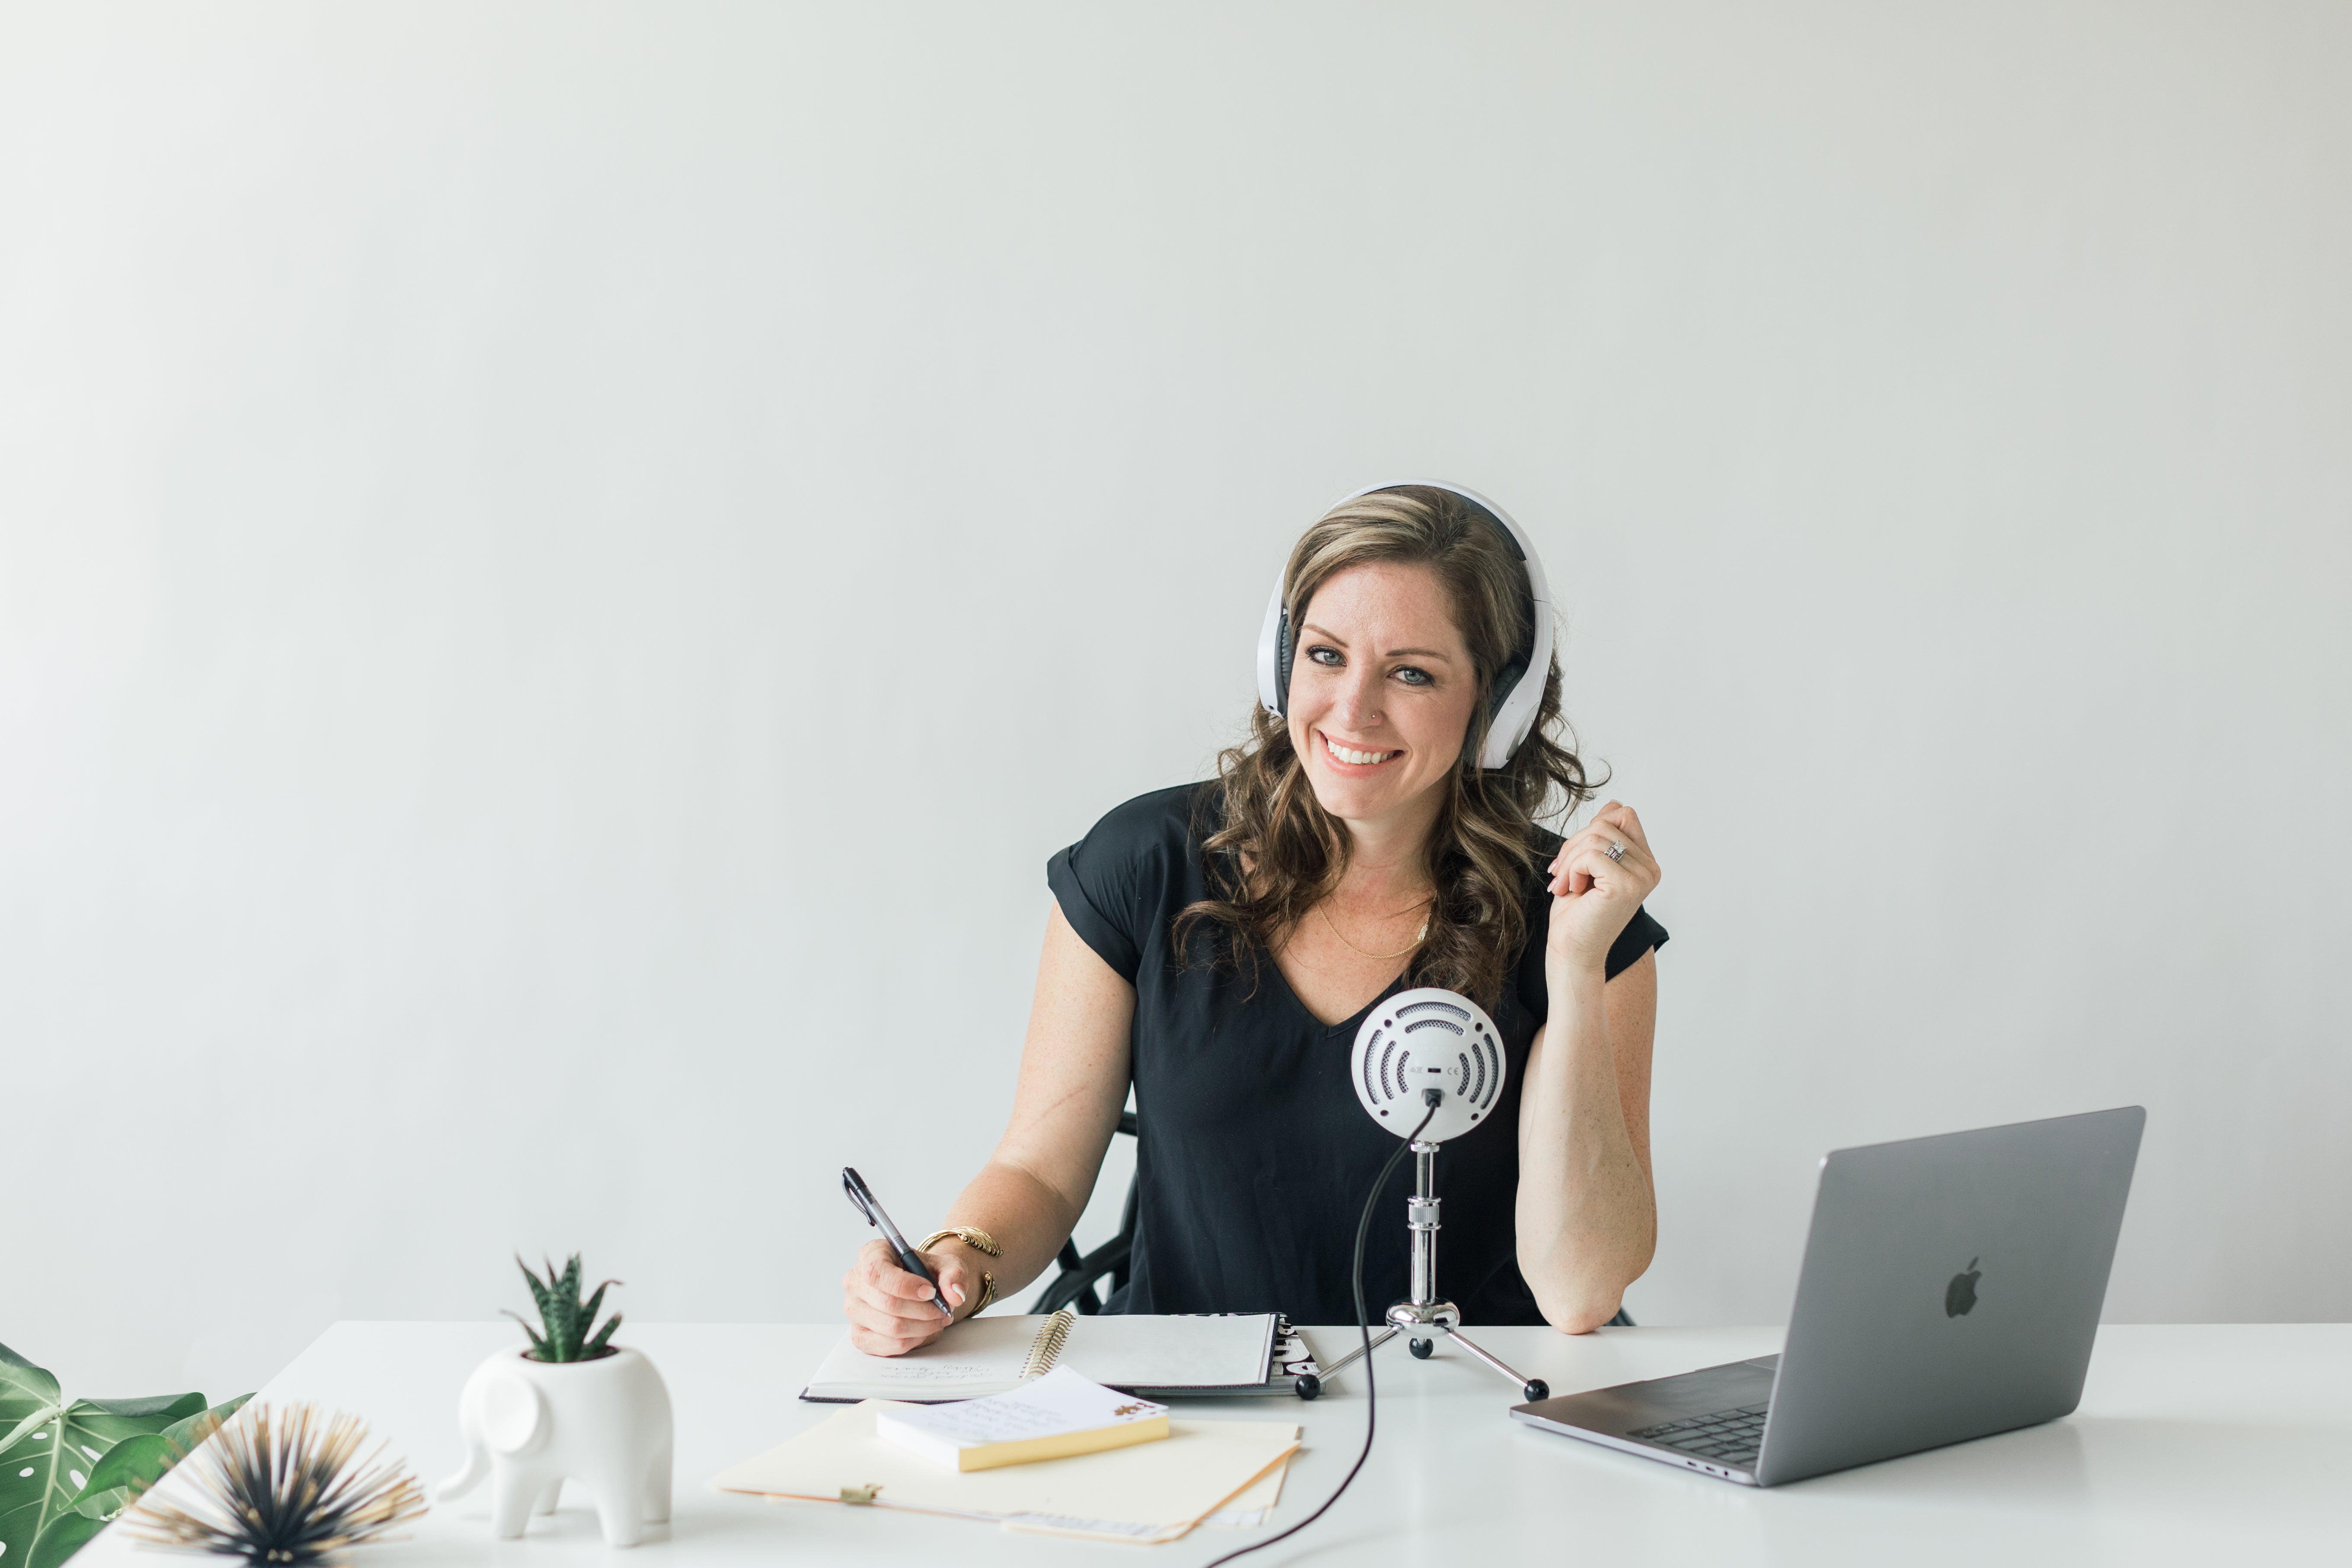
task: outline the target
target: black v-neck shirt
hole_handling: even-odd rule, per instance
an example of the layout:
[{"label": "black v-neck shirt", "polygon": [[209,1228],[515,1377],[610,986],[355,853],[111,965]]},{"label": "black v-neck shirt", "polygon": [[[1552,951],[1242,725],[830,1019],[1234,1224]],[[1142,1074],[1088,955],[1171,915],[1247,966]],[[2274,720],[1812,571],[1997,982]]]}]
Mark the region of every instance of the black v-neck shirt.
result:
[{"label": "black v-neck shirt", "polygon": [[[1326,1026],[1307,1010],[1271,960],[1250,967],[1178,963],[1170,931],[1182,909],[1211,895],[1202,840],[1219,821],[1218,784],[1213,781],[1145,795],[1111,811],[1081,841],[1050,858],[1046,879],[1066,921],[1138,993],[1130,1054],[1138,1120],[1137,1228],[1129,1284],[1112,1310],[1160,1313],[1280,1311],[1305,1324],[1355,1321],[1349,1271],[1356,1226],[1367,1188],[1398,1142],[1362,1112],[1348,1078],[1348,1058],[1360,1023],[1377,1003],[1405,985],[1402,977],[1353,1017]],[[1494,1014],[1510,1068],[1501,1100],[1487,1123],[1444,1144],[1436,1158],[1436,1190],[1443,1201],[1436,1272],[1438,1294],[1461,1307],[1466,1324],[1544,1321],[1515,1260],[1518,1100],[1529,1046],[1548,1014],[1543,959],[1551,901],[1540,876],[1560,840],[1542,833],[1526,893],[1528,939]],[[1366,1247],[1366,1304],[1374,1316],[1409,1293],[1403,1196],[1411,1189],[1411,1163],[1402,1161],[1377,1204]],[[1663,926],[1638,910],[1606,960],[1611,979],[1668,939]]]}]

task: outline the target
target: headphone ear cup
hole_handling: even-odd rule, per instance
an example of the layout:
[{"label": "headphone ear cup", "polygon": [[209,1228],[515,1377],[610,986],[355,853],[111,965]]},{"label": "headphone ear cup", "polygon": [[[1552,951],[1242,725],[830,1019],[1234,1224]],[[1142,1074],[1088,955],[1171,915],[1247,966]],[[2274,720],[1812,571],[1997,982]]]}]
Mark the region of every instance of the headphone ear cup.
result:
[{"label": "headphone ear cup", "polygon": [[1487,713],[1490,725],[1528,672],[1528,666],[1525,658],[1515,658],[1500,669],[1491,686]]},{"label": "headphone ear cup", "polygon": [[[1536,643],[1534,617],[1538,612],[1531,580],[1523,593],[1522,605],[1528,617],[1529,637],[1519,650],[1499,669],[1490,689],[1488,718],[1491,747],[1492,728],[1503,710],[1530,676]],[[1497,518],[1492,525],[1502,534],[1525,569],[1529,559],[1510,531]],[[1506,766],[1517,747],[1515,743],[1496,766]],[[1486,765],[1482,754],[1481,765]]]},{"label": "headphone ear cup", "polygon": [[1287,718],[1287,694],[1292,670],[1294,652],[1290,624],[1286,607],[1281,614],[1277,637],[1277,667],[1276,679],[1277,711]]}]

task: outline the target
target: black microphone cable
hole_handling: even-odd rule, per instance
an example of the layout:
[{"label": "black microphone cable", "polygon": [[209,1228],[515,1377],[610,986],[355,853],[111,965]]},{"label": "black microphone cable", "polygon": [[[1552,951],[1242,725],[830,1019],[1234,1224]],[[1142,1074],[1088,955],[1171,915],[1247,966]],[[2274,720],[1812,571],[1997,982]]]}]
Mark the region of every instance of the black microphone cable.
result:
[{"label": "black microphone cable", "polygon": [[1244,1555],[1279,1542],[1318,1521],[1347,1490],[1369,1458],[1375,1434],[1377,1396],[1363,1281],[1364,1247],[1375,1204],[1393,1171],[1443,1103],[1443,1090],[1432,1089],[1422,1091],[1428,1112],[1381,1169],[1361,1209],[1354,1249],[1352,1270],[1353,1296],[1362,1347],[1361,1360],[1367,1386],[1367,1425],[1360,1451],[1339,1486],[1308,1516],[1274,1536],[1236,1550],[1212,1561],[1204,1568],[1217,1568]]}]

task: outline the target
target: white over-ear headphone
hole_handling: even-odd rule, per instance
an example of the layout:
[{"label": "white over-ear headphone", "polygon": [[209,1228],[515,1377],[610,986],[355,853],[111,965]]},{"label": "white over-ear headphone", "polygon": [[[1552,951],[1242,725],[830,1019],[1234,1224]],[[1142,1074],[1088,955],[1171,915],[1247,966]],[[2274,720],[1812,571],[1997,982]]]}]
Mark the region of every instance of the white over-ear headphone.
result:
[{"label": "white over-ear headphone", "polygon": [[[1508,762],[1532,729],[1549,677],[1553,646],[1552,611],[1544,573],[1530,538],[1500,506],[1465,487],[1440,481],[1412,479],[1368,487],[1344,497],[1335,507],[1376,492],[1412,487],[1441,489],[1459,497],[1500,530],[1525,568],[1532,602],[1531,640],[1495,676],[1488,732],[1479,761],[1482,768],[1497,770]],[[1284,569],[1279,569],[1257,646],[1258,693],[1266,710],[1286,717],[1286,696],[1294,652],[1287,607],[1284,601]]]}]

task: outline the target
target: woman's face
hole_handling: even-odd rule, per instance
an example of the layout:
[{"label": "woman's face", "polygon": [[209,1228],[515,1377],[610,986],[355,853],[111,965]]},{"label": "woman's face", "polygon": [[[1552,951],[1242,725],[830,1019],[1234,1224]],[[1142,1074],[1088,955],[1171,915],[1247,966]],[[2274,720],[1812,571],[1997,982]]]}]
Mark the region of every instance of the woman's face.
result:
[{"label": "woman's face", "polygon": [[1296,649],[1286,702],[1289,732],[1320,805],[1341,820],[1370,824],[1415,803],[1443,782],[1459,760],[1476,697],[1476,673],[1435,570],[1424,564],[1380,563],[1351,567],[1332,576],[1313,595],[1293,633]]}]

